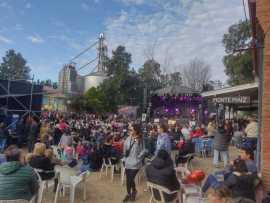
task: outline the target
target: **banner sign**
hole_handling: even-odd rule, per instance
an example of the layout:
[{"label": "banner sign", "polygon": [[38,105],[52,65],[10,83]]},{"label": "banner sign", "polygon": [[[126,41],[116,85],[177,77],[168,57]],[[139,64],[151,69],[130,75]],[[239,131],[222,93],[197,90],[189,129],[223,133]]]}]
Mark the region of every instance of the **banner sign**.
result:
[{"label": "banner sign", "polygon": [[250,96],[237,96],[235,97],[217,97],[213,98],[212,102],[215,103],[233,104],[250,104],[251,101]]}]

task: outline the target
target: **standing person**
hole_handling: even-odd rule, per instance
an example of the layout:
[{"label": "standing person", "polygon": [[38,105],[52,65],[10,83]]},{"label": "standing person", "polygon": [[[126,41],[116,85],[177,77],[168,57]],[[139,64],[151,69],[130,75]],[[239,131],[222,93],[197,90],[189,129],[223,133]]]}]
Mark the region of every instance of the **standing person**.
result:
[{"label": "standing person", "polygon": [[141,125],[139,124],[133,124],[131,128],[130,127],[130,132],[129,137],[125,140],[124,147],[124,155],[126,178],[126,184],[127,194],[123,200],[123,202],[134,201],[135,201],[137,192],[135,182],[135,178],[138,172],[143,165],[143,159],[146,153],[145,147],[143,142],[141,130]]},{"label": "standing person", "polygon": [[255,117],[253,116],[249,118],[249,122],[246,128],[245,129],[246,137],[247,141],[250,145],[250,147],[255,148],[257,142],[258,130],[258,124]]},{"label": "standing person", "polygon": [[227,136],[229,143],[231,141],[233,134],[233,130],[232,123],[227,119],[226,118],[224,126],[225,134]]},{"label": "standing person", "polygon": [[215,119],[216,118],[211,118],[208,124],[207,129],[207,135],[208,137],[212,137],[214,134],[216,128]]},{"label": "standing person", "polygon": [[218,167],[219,158],[219,154],[220,155],[224,163],[224,166],[225,168],[228,163],[229,159],[229,154],[228,150],[229,146],[229,142],[228,138],[225,133],[224,125],[222,124],[221,123],[216,131],[215,129],[213,133],[214,135],[214,147],[213,145],[214,151],[214,156],[213,163],[215,167]]},{"label": "standing person", "polygon": [[28,136],[28,151],[31,152],[33,151],[35,143],[37,142],[37,139],[39,135],[40,128],[39,123],[39,119],[35,116],[31,118],[31,122]]},{"label": "standing person", "polygon": [[158,134],[157,144],[156,148],[155,155],[157,155],[159,150],[163,149],[167,151],[170,155],[171,151],[171,141],[168,134],[168,128],[167,124],[163,123],[159,126],[158,130],[159,136]]}]

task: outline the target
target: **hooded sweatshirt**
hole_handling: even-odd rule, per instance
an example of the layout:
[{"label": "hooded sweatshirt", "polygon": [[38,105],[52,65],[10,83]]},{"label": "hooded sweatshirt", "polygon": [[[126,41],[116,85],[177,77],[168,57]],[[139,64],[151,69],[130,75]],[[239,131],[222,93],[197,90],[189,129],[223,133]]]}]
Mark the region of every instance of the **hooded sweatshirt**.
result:
[{"label": "hooded sweatshirt", "polygon": [[[171,191],[179,190],[180,186],[179,182],[177,179],[173,164],[173,161],[170,159],[164,160],[158,157],[155,157],[153,161],[146,168],[146,173],[147,181],[151,182],[153,183],[164,187]],[[171,202],[177,196],[173,195],[164,194],[164,195],[166,202]],[[157,199],[161,199],[158,193],[154,191],[154,194]]]},{"label": "hooded sweatshirt", "polygon": [[38,179],[34,171],[31,167],[27,166],[22,166],[19,162],[13,161],[15,162],[7,162],[1,165],[0,168],[0,199],[3,200],[12,200],[21,199],[28,200],[28,201],[37,193],[38,189]]}]

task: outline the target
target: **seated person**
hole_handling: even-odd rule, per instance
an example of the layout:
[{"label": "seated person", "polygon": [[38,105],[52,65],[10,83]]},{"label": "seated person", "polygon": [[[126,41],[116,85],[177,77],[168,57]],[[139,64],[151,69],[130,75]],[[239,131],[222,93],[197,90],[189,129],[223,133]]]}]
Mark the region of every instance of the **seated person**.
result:
[{"label": "seated person", "polygon": [[106,162],[110,157],[112,164],[117,164],[120,159],[119,159],[120,157],[118,152],[114,149],[112,145],[113,143],[113,138],[112,136],[108,136],[105,141],[105,143],[104,143],[102,148],[103,150],[103,158],[105,158]]},{"label": "seated person", "polygon": [[72,137],[69,129],[67,128],[65,128],[64,131],[63,135],[62,135],[60,140],[59,145],[62,149],[69,145],[73,143],[73,137]]},{"label": "seated person", "polygon": [[175,161],[176,163],[176,165],[181,164],[185,164],[187,162],[187,158],[186,156],[187,154],[191,154],[195,152],[195,147],[191,140],[186,140],[182,145],[179,150],[178,154]]},{"label": "seated person", "polygon": [[233,203],[231,191],[225,186],[222,186],[216,189],[213,189],[209,192],[208,197],[208,203]]},{"label": "seated person", "polygon": [[97,171],[101,168],[102,164],[102,154],[101,150],[97,150],[97,146],[94,145],[89,155],[89,160],[90,170],[93,171]]},{"label": "seated person", "polygon": [[84,141],[85,142],[81,142],[79,141],[77,146],[76,149],[76,154],[77,154],[79,159],[80,159],[88,155],[89,153],[89,151],[88,142]]},{"label": "seated person", "polygon": [[257,178],[256,174],[254,174],[248,173],[248,171],[245,160],[237,159],[234,162],[233,167],[233,171],[231,175],[224,181],[224,185],[228,187],[232,192],[232,197],[235,198],[245,198],[253,200],[255,200],[255,186],[254,188],[255,179]]},{"label": "seated person", "polygon": [[77,166],[78,163],[74,155],[74,150],[71,143],[69,143],[66,147],[65,145],[64,152],[64,158],[68,165],[69,166],[72,168],[76,166]]},{"label": "seated person", "polygon": [[[257,178],[256,174],[249,173],[246,165],[245,161],[240,159],[237,159],[233,161],[232,172],[223,182],[221,181],[216,181],[214,185],[213,183],[211,186],[216,189],[224,185],[229,188],[232,192],[232,197],[235,198],[241,197],[253,200],[255,200],[255,190],[254,185],[256,177]],[[210,187],[208,186],[206,190],[206,183],[203,187],[203,192],[207,192],[205,191]]]},{"label": "seated person", "polygon": [[[167,151],[163,150],[159,150],[158,154],[157,155],[146,168],[146,173],[147,181],[151,182],[153,183],[164,187],[171,191],[179,190],[180,189],[180,185],[176,176],[176,171],[175,173],[173,162],[169,155]],[[177,194],[170,195],[166,194],[164,194],[164,195],[166,202],[170,202],[174,200],[177,196]],[[160,199],[159,195],[157,191],[155,192],[154,190],[154,194],[156,197],[156,199]]]},{"label": "seated person", "polygon": [[[242,145],[239,151],[240,153],[239,157],[240,159],[245,161],[248,171],[248,172],[256,174],[257,173],[257,169],[256,164],[253,159],[254,157],[253,150]],[[227,178],[232,172],[232,164],[231,164],[223,171],[219,171],[214,174],[210,174],[205,182],[204,186],[202,187],[202,191],[205,192],[207,191],[209,187],[214,187],[214,188],[218,185],[219,185],[217,178],[218,176],[222,176],[222,179],[227,179]]]},{"label": "seated person", "polygon": [[19,149],[16,146],[12,145],[6,149],[5,154],[7,162],[0,165],[0,200],[15,200],[17,199],[30,200],[37,194],[38,188],[38,178],[36,174],[32,168],[28,166],[24,166],[22,162],[23,158]]},{"label": "seated person", "polygon": [[46,146],[44,143],[36,143],[34,147],[33,154],[30,155],[30,157],[28,157],[29,165],[35,169],[38,169],[39,171],[40,177],[41,175],[42,180],[47,180],[52,178],[55,176],[54,167],[55,165],[51,162],[49,158],[45,156]]}]

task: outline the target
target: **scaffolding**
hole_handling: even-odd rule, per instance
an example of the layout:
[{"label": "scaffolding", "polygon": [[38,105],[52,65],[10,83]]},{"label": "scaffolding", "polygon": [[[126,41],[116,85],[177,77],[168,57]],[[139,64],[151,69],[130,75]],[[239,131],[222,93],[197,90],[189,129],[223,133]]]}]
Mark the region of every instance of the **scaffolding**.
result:
[{"label": "scaffolding", "polygon": [[[16,113],[20,115],[22,117],[24,117],[28,115],[33,115],[38,116],[41,112],[42,98],[43,93],[41,85],[38,92],[34,88],[39,86],[34,84],[34,78],[33,78],[29,81],[23,79],[11,80],[0,80],[0,107],[4,112],[5,116],[9,116],[12,113]],[[40,108],[33,108],[33,100],[35,96],[41,96],[41,98],[36,98],[41,100],[40,103],[39,101]],[[28,97],[28,101],[24,101],[24,103],[22,97]],[[14,122],[10,124],[9,123],[8,127],[14,124]]]}]

